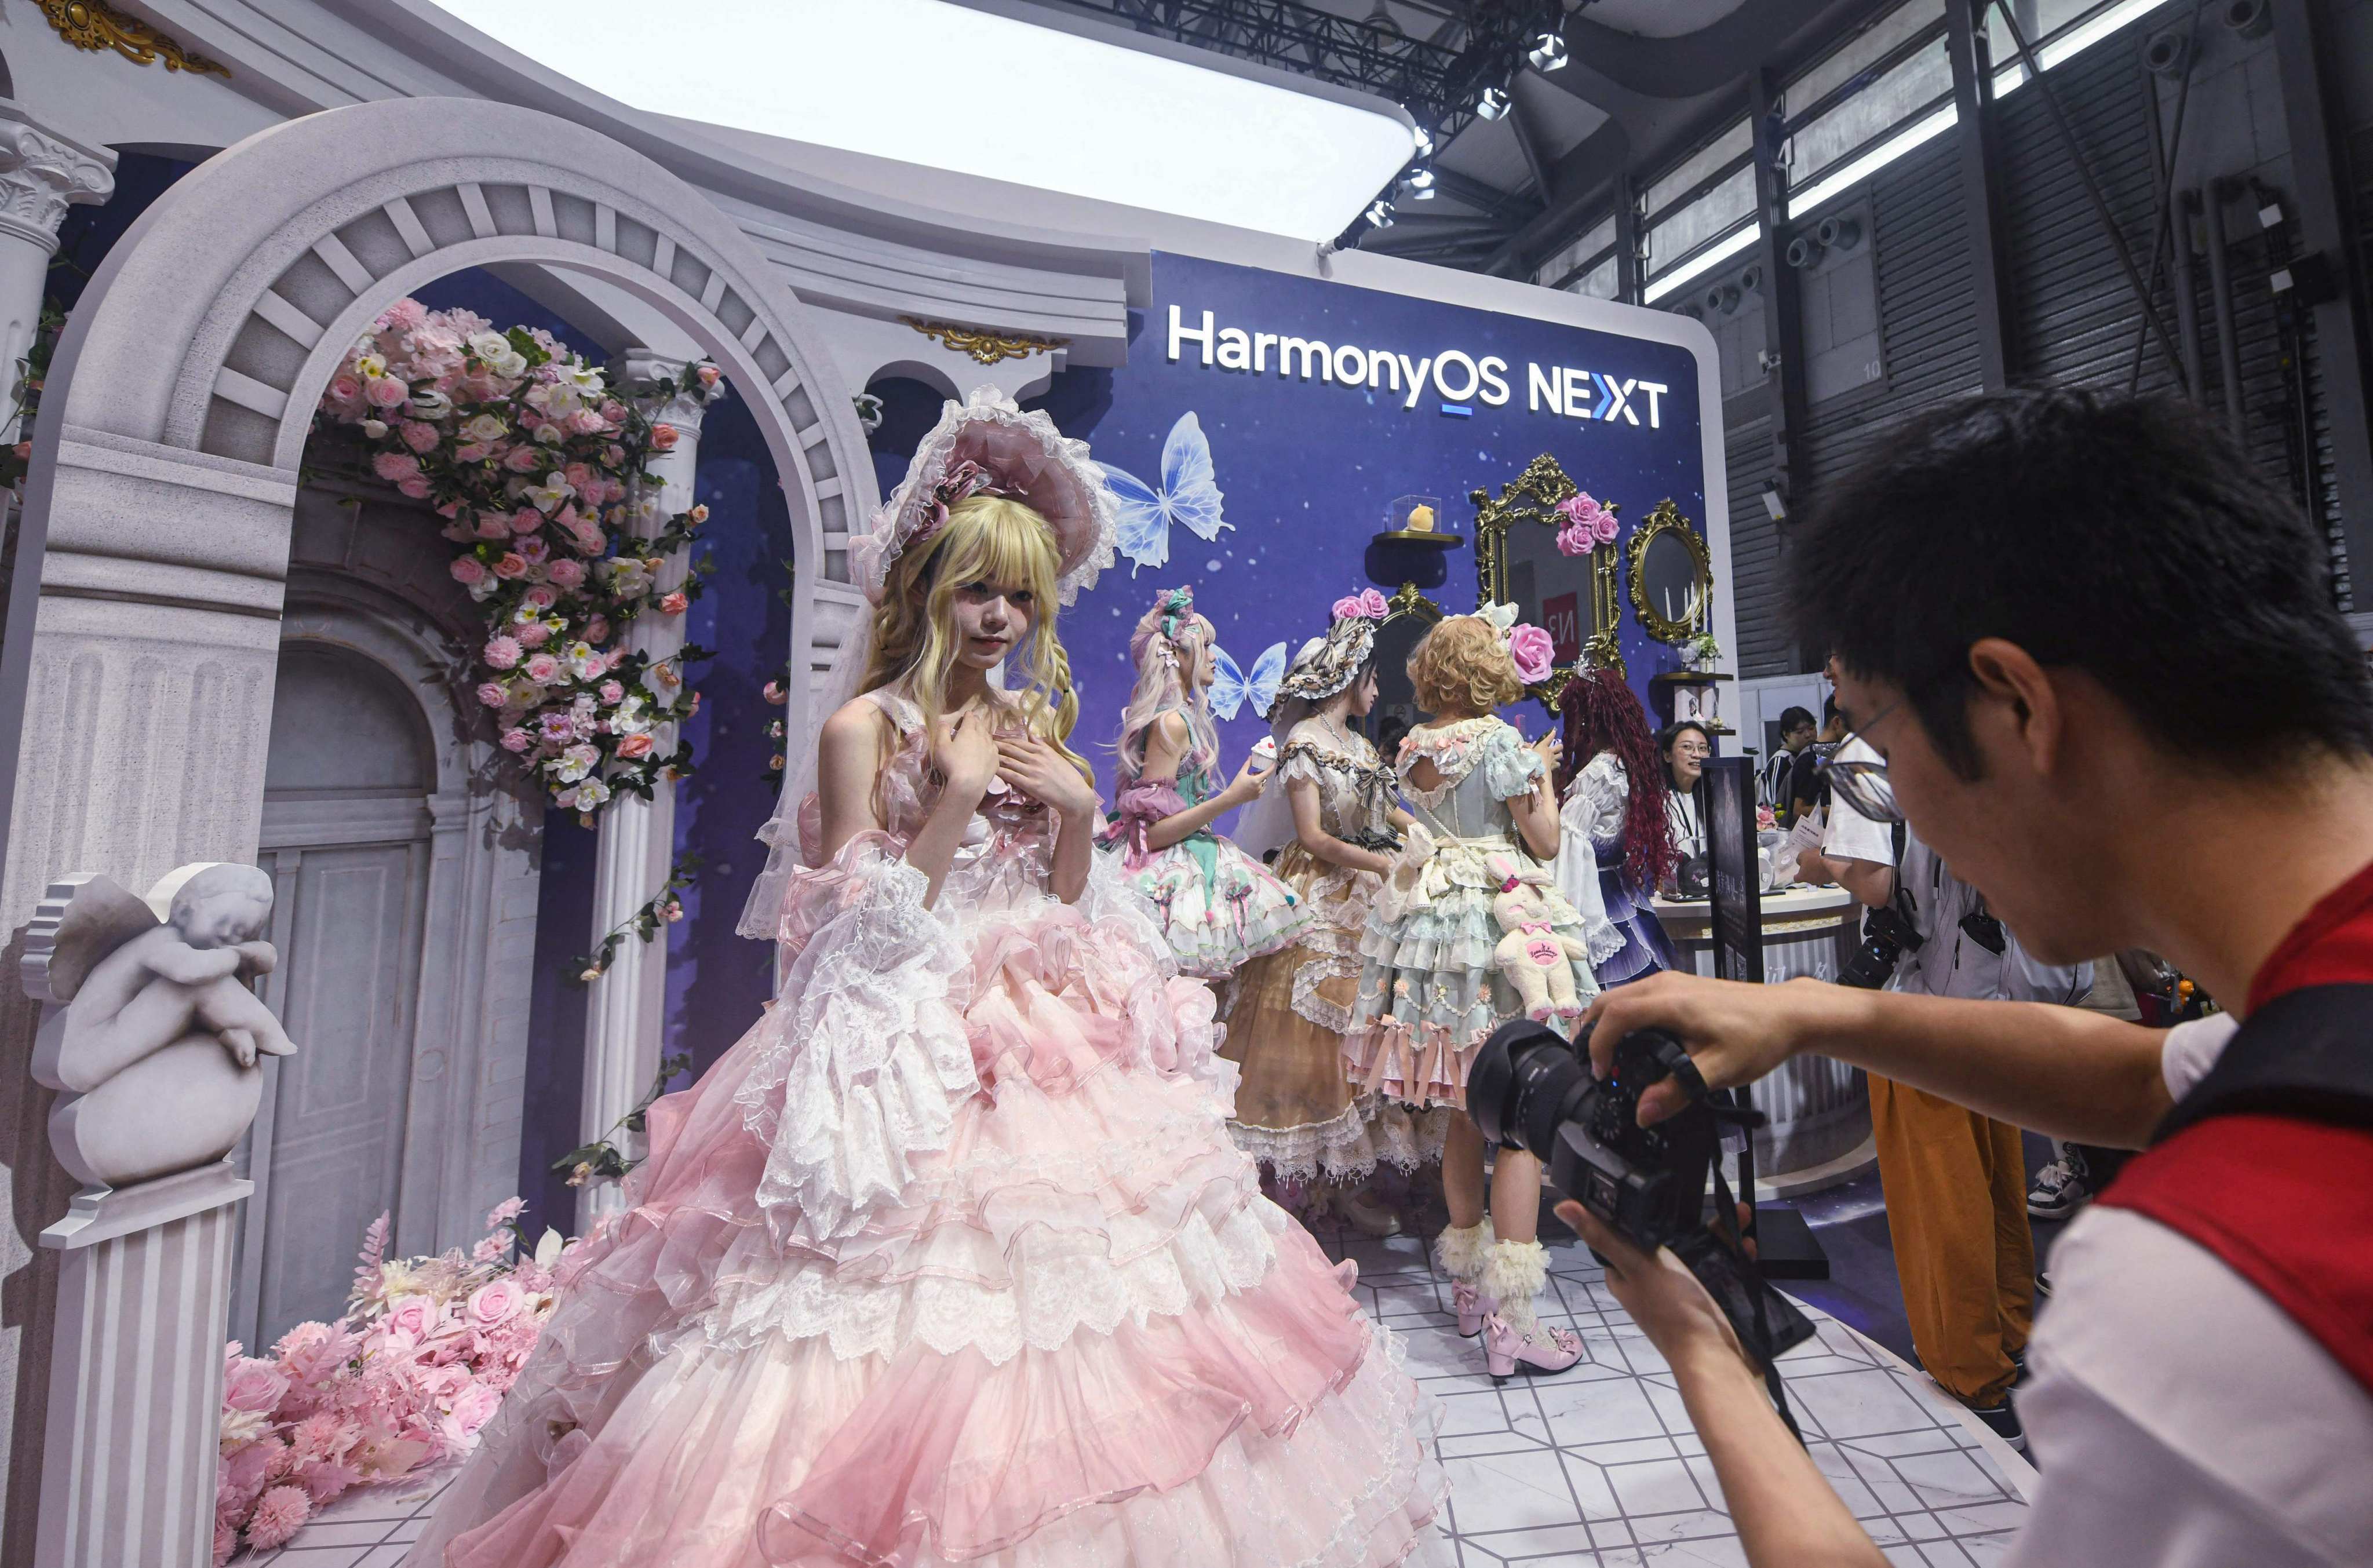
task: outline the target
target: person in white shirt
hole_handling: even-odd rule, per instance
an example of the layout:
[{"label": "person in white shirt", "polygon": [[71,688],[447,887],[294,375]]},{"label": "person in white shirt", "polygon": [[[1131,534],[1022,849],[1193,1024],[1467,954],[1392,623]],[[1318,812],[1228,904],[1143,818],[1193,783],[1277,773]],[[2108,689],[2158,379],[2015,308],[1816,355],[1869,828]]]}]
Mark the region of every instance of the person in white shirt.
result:
[{"label": "person in white shirt", "polygon": [[[1652,1025],[1677,1036],[1709,1085],[1753,1082],[1800,1051],[1817,1051],[2005,1122],[2087,1143],[2145,1149],[2061,1239],[2021,1399],[2039,1474],[2011,1568],[2364,1568],[2373,1552],[2373,691],[2361,646],[2331,601],[2325,540],[2222,431],[2188,405],[2050,387],[1984,393],[1895,427],[1883,454],[1831,487],[1792,546],[1787,584],[1800,637],[1838,649],[1839,705],[1878,761],[1829,769],[1835,795],[1883,767],[1892,808],[2043,962],[2068,965],[2133,946],[2160,953],[2231,1012],[2166,1033],[2079,1008],[1842,988],[1805,979],[1762,988],[1667,974],[1600,996],[1589,1015],[1594,1068],[1604,1073],[1622,1036]],[[1709,1295],[1668,1251],[1645,1256],[1569,1202],[1558,1211],[1609,1263],[1607,1284],[1668,1362],[1751,1563],[1876,1567],[1887,1561],[1785,1428]],[[2220,1091],[2265,1063],[2298,1065],[2302,1018],[2323,1018],[2320,1066],[2357,1092],[2271,1098],[2262,1112]],[[1667,1080],[1642,1096],[1643,1123],[1678,1108],[1681,1090]],[[2239,1017],[2253,1041],[2249,1057],[2211,1069]],[[2198,743],[2203,706],[2219,716],[2215,746]]]}]

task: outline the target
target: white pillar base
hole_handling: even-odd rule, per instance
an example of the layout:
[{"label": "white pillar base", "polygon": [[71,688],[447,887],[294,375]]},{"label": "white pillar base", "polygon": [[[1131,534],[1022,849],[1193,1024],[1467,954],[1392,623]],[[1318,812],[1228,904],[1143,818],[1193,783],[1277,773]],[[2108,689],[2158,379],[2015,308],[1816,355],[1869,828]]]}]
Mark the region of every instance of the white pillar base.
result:
[{"label": "white pillar base", "polygon": [[204,1568],[212,1562],[219,1412],[239,1205],[254,1188],[225,1162],[123,1189],[89,1188],[76,1197],[68,1216],[41,1233],[41,1246],[63,1252],[53,1337],[36,1568]]}]

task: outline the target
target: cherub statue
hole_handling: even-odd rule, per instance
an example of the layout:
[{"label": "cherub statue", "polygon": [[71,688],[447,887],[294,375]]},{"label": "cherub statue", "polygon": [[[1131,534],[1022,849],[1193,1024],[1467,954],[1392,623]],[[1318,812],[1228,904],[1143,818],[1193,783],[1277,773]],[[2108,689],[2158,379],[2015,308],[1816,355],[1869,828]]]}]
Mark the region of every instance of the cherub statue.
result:
[{"label": "cherub statue", "polygon": [[275,951],[265,941],[274,897],[270,876],[253,866],[210,864],[181,868],[160,883],[144,904],[104,877],[76,878],[53,888],[28,934],[28,989],[63,1009],[45,1018],[35,1049],[34,1075],[64,1094],[51,1119],[60,1162],[84,1179],[119,1187],[218,1159],[239,1141],[260,1103],[259,1055],[287,1056],[297,1047],[246,981],[275,965]]}]

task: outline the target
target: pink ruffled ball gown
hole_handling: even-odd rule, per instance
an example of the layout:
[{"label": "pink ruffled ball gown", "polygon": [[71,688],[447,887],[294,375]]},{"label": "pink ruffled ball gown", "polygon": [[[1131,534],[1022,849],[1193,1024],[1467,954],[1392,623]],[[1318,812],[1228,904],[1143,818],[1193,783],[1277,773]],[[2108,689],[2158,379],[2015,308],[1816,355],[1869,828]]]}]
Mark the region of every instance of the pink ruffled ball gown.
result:
[{"label": "pink ruffled ball gown", "polygon": [[904,743],[878,787],[884,823],[818,864],[812,800],[801,818],[811,853],[781,910],[782,999],[696,1084],[649,1112],[650,1157],[628,1180],[629,1211],[579,1250],[544,1338],[410,1562],[462,1568],[757,1568],[767,1563],[1242,1566],[1389,1564],[1444,1548],[1430,1524],[1444,1497],[1431,1416],[1391,1332],[1367,1319],[1311,1237],[1258,1194],[1254,1169],[1226,1133],[1233,1070],[1213,1056],[1210,990],[1176,976],[1151,918],[1101,854],[1076,904],[1047,892],[1056,824],[1046,809],[1012,794],[990,796],[929,908],[925,877],[901,858],[935,799],[918,709],[878,692]]}]

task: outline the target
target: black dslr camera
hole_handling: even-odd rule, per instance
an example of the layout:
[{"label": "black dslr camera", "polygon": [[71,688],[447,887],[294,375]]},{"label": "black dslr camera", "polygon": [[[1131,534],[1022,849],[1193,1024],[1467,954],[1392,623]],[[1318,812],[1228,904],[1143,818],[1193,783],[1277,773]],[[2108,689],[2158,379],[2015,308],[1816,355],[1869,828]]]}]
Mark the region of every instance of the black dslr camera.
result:
[{"label": "black dslr camera", "polygon": [[[1741,1248],[1718,1162],[1723,1125],[1749,1129],[1764,1118],[1730,1104],[1727,1094],[1712,1097],[1679,1041],[1661,1030],[1637,1030],[1617,1043],[1613,1074],[1603,1082],[1593,1078],[1587,1053],[1589,1030],[1574,1044],[1539,1024],[1519,1019],[1499,1027],[1478,1054],[1467,1082],[1468,1109],[1486,1138],[1502,1148],[1533,1153],[1548,1166],[1551,1183],[1633,1244],[1650,1252],[1667,1246],[1706,1287],[1751,1357],[1764,1366],[1813,1334],[1812,1325],[1790,1301],[1766,1283]],[[1686,1108],[1650,1128],[1637,1125],[1639,1095],[1669,1076],[1689,1094]],[[1719,1200],[1710,1223],[1706,1204],[1710,1176]]]},{"label": "black dslr camera", "polygon": [[1839,983],[1849,988],[1876,989],[1885,988],[1904,952],[1919,950],[1924,941],[1915,925],[1893,903],[1868,910],[1863,928],[1864,941],[1840,972]]}]

